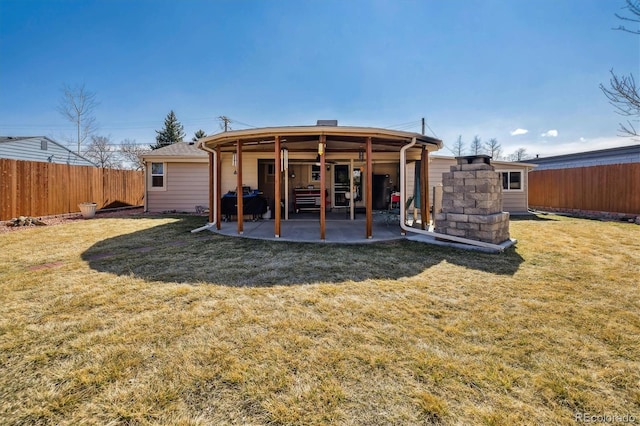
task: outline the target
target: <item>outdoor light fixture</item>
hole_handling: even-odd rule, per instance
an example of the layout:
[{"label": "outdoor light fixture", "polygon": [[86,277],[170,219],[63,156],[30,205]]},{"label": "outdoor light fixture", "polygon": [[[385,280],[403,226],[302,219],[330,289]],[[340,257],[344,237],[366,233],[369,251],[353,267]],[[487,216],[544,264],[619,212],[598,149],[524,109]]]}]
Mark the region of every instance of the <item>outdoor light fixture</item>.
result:
[{"label": "outdoor light fixture", "polygon": [[318,153],[319,155],[323,155],[325,150],[325,144],[321,142],[318,145]]},{"label": "outdoor light fixture", "polygon": [[361,146],[358,154],[358,159],[361,161],[365,160],[364,159],[364,150],[363,152],[362,148]]}]

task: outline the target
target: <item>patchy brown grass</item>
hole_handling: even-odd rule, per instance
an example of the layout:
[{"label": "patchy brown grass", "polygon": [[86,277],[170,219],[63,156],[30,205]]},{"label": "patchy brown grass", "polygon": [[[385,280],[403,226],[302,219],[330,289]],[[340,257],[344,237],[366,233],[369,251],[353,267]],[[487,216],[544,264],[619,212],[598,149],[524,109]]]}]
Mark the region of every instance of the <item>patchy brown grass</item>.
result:
[{"label": "patchy brown grass", "polygon": [[0,235],[0,419],[7,424],[431,424],[574,424],[575,413],[640,416],[640,330],[638,279],[640,275],[640,226],[547,216],[542,220],[518,220],[510,225],[519,246],[499,256],[406,242],[354,246],[268,242],[187,233],[203,221],[198,217],[99,219]]}]

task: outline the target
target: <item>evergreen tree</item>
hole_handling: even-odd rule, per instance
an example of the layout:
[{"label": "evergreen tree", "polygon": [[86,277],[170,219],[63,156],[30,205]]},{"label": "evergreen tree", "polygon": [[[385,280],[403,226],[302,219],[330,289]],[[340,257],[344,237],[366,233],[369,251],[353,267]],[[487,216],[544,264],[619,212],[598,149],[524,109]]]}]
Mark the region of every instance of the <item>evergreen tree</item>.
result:
[{"label": "evergreen tree", "polygon": [[195,132],[194,136],[192,139],[193,142],[195,142],[199,139],[204,137],[207,136],[205,132],[201,129],[199,129],[199,130]]},{"label": "evergreen tree", "polygon": [[177,120],[175,113],[171,110],[164,121],[164,127],[161,131],[156,131],[156,145],[151,145],[151,149],[156,149],[173,144],[174,143],[181,142],[185,136],[183,125]]}]

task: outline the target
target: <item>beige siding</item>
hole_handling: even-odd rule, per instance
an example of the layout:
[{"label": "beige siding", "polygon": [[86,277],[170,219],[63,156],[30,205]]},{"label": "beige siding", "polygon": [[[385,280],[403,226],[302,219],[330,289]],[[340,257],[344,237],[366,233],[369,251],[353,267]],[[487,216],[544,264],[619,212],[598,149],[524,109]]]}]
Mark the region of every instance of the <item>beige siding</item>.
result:
[{"label": "beige siding", "polygon": [[512,213],[523,212],[527,212],[528,208],[528,198],[527,194],[528,188],[528,170],[526,167],[510,165],[506,166],[499,165],[494,165],[497,171],[522,171],[522,190],[520,191],[515,190],[511,191],[503,191],[503,210]]},{"label": "beige siding", "polygon": [[176,211],[181,212],[195,212],[195,205],[200,205],[207,206],[209,201],[208,184],[208,163],[189,163],[167,162],[165,166],[166,191],[147,191],[147,207],[150,212]]},{"label": "beige siding", "polygon": [[[242,153],[242,170],[243,186],[249,186],[253,189],[257,189],[258,185],[258,158],[273,158],[273,155],[269,156],[264,154],[252,153]],[[221,171],[221,185],[222,195],[230,191],[235,191],[237,186],[237,176],[234,172],[235,168],[232,163],[232,153],[221,153],[221,162],[222,166]]]},{"label": "beige siding", "polygon": [[509,212],[513,213],[520,212],[527,212],[527,200],[526,193],[523,191],[518,193],[511,192],[507,192],[503,193],[503,210]]}]

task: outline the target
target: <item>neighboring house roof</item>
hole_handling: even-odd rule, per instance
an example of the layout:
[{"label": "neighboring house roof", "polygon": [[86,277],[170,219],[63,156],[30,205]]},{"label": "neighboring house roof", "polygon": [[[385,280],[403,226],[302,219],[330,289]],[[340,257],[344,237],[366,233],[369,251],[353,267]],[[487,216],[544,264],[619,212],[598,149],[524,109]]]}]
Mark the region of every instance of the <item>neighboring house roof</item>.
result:
[{"label": "neighboring house roof", "polygon": [[601,165],[631,163],[640,162],[640,145],[627,146],[577,153],[556,156],[533,158],[526,161],[533,163],[538,164],[537,170],[554,169],[577,167],[583,167]]},{"label": "neighboring house roof", "polygon": [[46,136],[0,136],[0,158],[6,158],[18,160],[45,162],[61,164],[91,166],[97,167],[98,165],[86,158],[76,153],[59,143]]},{"label": "neighboring house roof", "polygon": [[140,156],[144,161],[155,160],[162,160],[164,161],[172,159],[183,160],[208,161],[208,153],[198,148],[195,142],[179,142],[144,153]]},{"label": "neighboring house roof", "polygon": [[[491,164],[498,168],[504,168],[513,167],[513,166],[533,169],[538,167],[538,165],[527,162],[518,162],[495,160],[491,160]],[[449,160],[455,162],[455,157],[450,156],[430,155],[431,160],[432,159]]]}]

